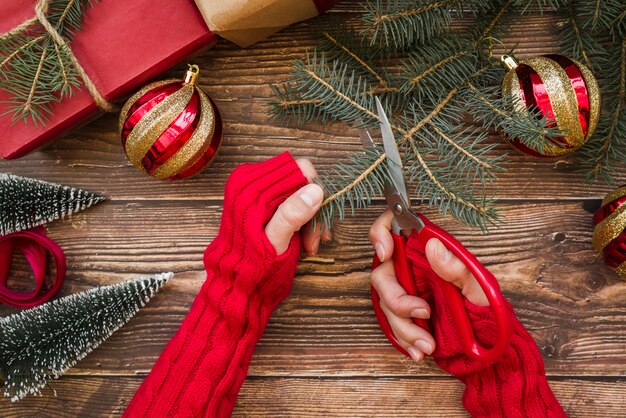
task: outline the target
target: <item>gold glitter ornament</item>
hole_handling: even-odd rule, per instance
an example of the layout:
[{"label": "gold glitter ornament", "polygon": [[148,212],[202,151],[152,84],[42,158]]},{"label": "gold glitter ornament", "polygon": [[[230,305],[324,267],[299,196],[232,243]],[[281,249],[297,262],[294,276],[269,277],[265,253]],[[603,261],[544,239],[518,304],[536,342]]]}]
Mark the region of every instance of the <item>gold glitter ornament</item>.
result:
[{"label": "gold glitter ornament", "polygon": [[602,202],[601,208],[594,214],[593,221],[595,226],[592,240],[592,244],[595,250],[602,255],[606,264],[615,269],[622,278],[626,279],[626,185],[624,185],[606,195]]},{"label": "gold glitter ornament", "polygon": [[526,112],[530,109],[537,109],[550,121],[549,126],[558,128],[563,135],[552,139],[543,149],[532,148],[522,143],[516,138],[507,138],[517,149],[527,154],[544,157],[550,157],[562,155],[572,152],[581,147],[593,134],[597,126],[600,110],[600,95],[598,83],[589,69],[579,62],[560,55],[551,54],[532,58],[519,62],[515,58],[505,55],[501,59],[503,65],[508,71],[502,82],[502,94],[518,107],[517,111]]},{"label": "gold glitter ornament", "polygon": [[127,100],[121,112],[119,120],[119,128],[122,144],[129,160],[140,170],[158,179],[176,180],[192,176],[203,168],[216,154],[222,138],[222,125],[219,111],[213,102],[196,84],[199,74],[199,67],[191,64],[183,80],[171,79],[152,83],[145,86]]}]

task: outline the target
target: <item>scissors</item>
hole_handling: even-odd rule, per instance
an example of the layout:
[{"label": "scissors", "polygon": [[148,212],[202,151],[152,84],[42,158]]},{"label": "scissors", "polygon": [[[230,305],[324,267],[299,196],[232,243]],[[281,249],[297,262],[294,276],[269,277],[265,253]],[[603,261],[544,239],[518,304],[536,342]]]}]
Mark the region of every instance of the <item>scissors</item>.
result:
[{"label": "scissors", "polygon": [[[408,237],[414,234],[424,248],[430,238],[437,238],[455,255],[460,259],[474,276],[487,297],[495,318],[497,337],[495,344],[491,347],[486,347],[477,342],[472,325],[468,316],[460,289],[437,276],[454,322],[459,333],[460,342],[465,354],[472,359],[488,362],[494,362],[500,359],[510,342],[511,334],[510,314],[505,300],[501,294],[497,280],[470,252],[451,235],[431,222],[424,215],[413,213],[410,209],[410,203],[402,171],[402,162],[389,121],[378,98],[375,97],[388,168],[389,176],[384,187],[384,193],[388,207],[392,210],[394,216],[391,229],[394,245],[394,251],[392,257],[395,273],[399,283],[409,295],[418,296],[412,271],[405,254]],[[376,316],[383,331],[394,347],[404,354],[410,356],[399,344],[380,305],[380,298],[376,290],[371,288],[372,300]],[[369,149],[377,149],[369,133],[360,129],[359,134],[364,146]],[[430,327],[426,320],[413,318],[416,324],[430,333]],[[382,262],[374,255],[372,270],[379,266]]]}]

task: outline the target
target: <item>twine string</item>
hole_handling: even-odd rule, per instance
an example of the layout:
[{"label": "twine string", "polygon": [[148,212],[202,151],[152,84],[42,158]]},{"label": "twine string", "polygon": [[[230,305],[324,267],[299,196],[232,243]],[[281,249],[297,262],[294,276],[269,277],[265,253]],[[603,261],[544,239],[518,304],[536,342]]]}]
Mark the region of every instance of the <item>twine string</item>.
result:
[{"label": "twine string", "polygon": [[4,39],[24,32],[37,22],[42,26],[56,44],[67,52],[71,62],[74,65],[86,88],[92,97],[96,105],[101,109],[108,112],[113,112],[117,110],[117,107],[107,100],[99,91],[95,84],[91,79],[80,63],[69,45],[47,18],[46,16],[49,6],[49,0],[38,0],[35,9],[35,17],[29,19],[5,33],[0,35],[0,39]]}]

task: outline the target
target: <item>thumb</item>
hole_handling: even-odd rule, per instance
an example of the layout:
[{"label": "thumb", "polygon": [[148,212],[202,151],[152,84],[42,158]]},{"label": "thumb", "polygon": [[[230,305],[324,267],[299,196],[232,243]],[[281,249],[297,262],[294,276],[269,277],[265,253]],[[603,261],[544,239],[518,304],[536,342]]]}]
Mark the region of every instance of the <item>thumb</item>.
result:
[{"label": "thumb", "polygon": [[448,250],[442,242],[436,238],[432,238],[427,242],[425,250],[426,256],[433,270],[438,276],[447,281],[452,283],[460,289],[462,293],[469,301],[478,306],[488,306],[489,303],[482,289],[475,278],[461,260]]},{"label": "thumb", "polygon": [[271,219],[266,226],[265,232],[269,240],[273,245],[278,255],[284,253],[287,249],[292,236],[296,232],[304,225],[313,218],[319,209],[324,195],[322,188],[316,184],[308,184],[300,189],[284,201],[278,208]]}]

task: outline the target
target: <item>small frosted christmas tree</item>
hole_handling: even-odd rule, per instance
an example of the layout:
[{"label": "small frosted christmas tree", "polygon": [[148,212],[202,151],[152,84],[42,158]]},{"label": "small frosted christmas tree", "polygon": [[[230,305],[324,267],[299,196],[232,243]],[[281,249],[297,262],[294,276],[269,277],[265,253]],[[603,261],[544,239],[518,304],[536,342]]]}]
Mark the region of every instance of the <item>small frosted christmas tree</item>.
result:
[{"label": "small frosted christmas tree", "polygon": [[49,380],[59,377],[97,347],[115,331],[128,322],[174,274],[164,273],[157,275],[107,286],[99,287],[80,293],[68,296],[40,306],[0,319],[0,377],[4,383],[4,395],[10,397],[14,401],[21,399],[30,394],[39,394]]},{"label": "small frosted christmas tree", "polygon": [[4,173],[0,173],[0,236],[38,226],[54,220],[64,218],[72,214],[86,209],[95,204],[104,200],[102,196],[79,189],[34,179]]}]

